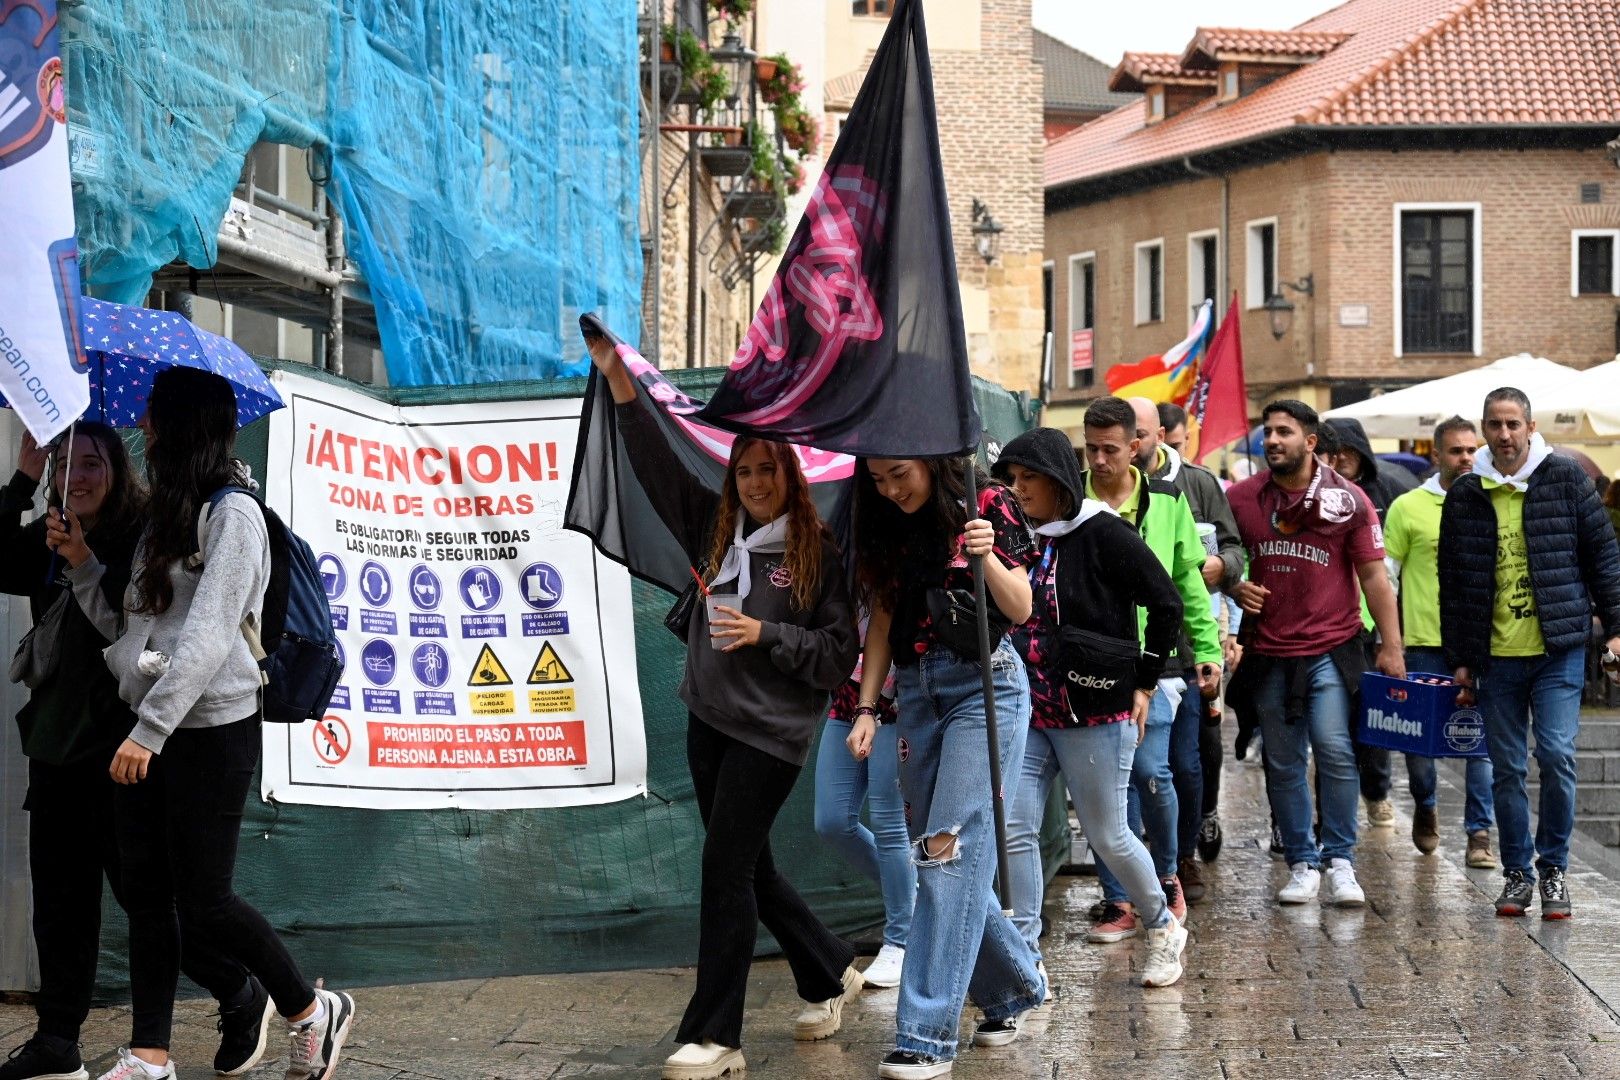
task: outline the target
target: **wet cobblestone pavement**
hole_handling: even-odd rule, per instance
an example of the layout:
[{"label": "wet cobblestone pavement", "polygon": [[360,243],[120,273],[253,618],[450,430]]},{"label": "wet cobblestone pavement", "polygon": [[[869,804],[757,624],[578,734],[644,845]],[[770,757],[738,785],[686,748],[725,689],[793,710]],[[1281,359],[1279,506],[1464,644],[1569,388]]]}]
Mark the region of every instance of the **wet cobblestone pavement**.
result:
[{"label": "wet cobblestone pavement", "polygon": [[[1099,947],[1085,943],[1086,910],[1099,894],[1092,877],[1058,877],[1047,895],[1052,924],[1044,945],[1057,999],[1012,1045],[994,1050],[965,1049],[953,1074],[960,1078],[1304,1078],[1418,1077],[1475,1080],[1574,1077],[1620,1078],[1620,892],[1611,880],[1579,863],[1570,872],[1575,918],[1567,923],[1496,919],[1491,909],[1500,874],[1463,868],[1460,779],[1442,770],[1442,848],[1427,858],[1413,848],[1402,769],[1394,799],[1400,814],[1395,829],[1363,830],[1357,865],[1369,901],[1366,909],[1280,908],[1271,898],[1287,871],[1265,851],[1267,822],[1259,768],[1227,761],[1223,792],[1226,849],[1209,869],[1210,900],[1191,909],[1186,979],[1171,989],[1139,987],[1140,941]],[[656,1076],[691,988],[690,968],[616,973],[514,978],[358,990],[359,1020],[339,1072],[340,1080],[383,1080]],[[825,1043],[795,1044],[790,1033],[798,1003],[783,961],[754,965],[744,1049],[750,1078],[796,1080],[871,1077],[890,1044],[896,990],[867,992],[845,1012],[843,1031]],[[183,1080],[208,1076],[215,1036],[207,1002],[181,1006],[174,1048]],[[84,1031],[93,1076],[129,1028],[125,1009],[102,1009]],[[0,1004],[0,1047],[23,1041],[33,1021],[26,1004]],[[254,1078],[281,1077],[285,1059],[255,1069]],[[1592,862],[1603,862],[1604,851],[1587,846]]]}]

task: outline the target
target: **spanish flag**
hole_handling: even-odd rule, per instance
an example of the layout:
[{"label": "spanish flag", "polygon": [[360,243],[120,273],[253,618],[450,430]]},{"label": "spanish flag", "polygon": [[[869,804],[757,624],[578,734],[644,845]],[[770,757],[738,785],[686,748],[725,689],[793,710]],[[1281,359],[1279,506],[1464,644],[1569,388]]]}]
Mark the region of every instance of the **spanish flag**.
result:
[{"label": "spanish flag", "polygon": [[1111,393],[1120,397],[1144,397],[1159,403],[1183,404],[1191,392],[1201,363],[1210,345],[1213,303],[1206,298],[1187,337],[1162,355],[1149,357],[1136,363],[1115,365],[1107,371],[1105,381]]}]

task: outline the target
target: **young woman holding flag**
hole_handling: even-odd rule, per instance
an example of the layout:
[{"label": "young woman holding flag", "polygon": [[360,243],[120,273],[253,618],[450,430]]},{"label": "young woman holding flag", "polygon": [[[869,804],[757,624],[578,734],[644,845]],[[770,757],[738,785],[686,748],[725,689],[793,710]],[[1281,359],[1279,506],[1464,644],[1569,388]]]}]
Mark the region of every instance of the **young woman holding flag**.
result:
[{"label": "young woman holding flag", "polygon": [[640,402],[624,362],[605,337],[588,338],[592,358],[613,393],[617,423],[633,468],[655,509],[691,560],[704,594],[687,621],[687,663],[679,694],[690,711],[686,752],[704,828],[697,985],[676,1035],[680,1046],[664,1063],[665,1080],[705,1080],[745,1069],[740,1043],[747,981],[759,924],[763,921],[787,956],[804,1007],[795,1021],[795,1039],[817,1041],[838,1031],[844,1002],[863,985],[851,945],[826,929],[774,865],[769,843],[770,828],[801,772],[832,691],[848,678],[859,649],[855,617],[837,548],[818,515],[796,453],[786,444],[737,437],[732,446],[721,492],[715,493],[670,455]]},{"label": "young woman holding flag", "polygon": [[[986,1017],[975,1043],[1000,1046],[1016,1037],[1018,1017],[1043,1001],[1046,988],[1034,956],[994,897],[991,884],[996,865],[992,797],[996,781],[988,768],[985,701],[977,642],[956,634],[954,628],[972,623],[970,556],[983,556],[995,643],[990,660],[1002,761],[1021,762],[1028,727],[1029,686],[1023,662],[1004,635],[1006,627],[1024,622],[1032,611],[1028,568],[1036,553],[1022,514],[1008,492],[984,476],[974,513],[968,512],[963,459],[872,459],[857,461],[855,507],[859,580],[872,613],[866,640],[859,714],[848,741],[858,757],[869,753],[875,732],[879,693],[892,659],[897,671],[900,779],[918,873],[918,890],[900,988],[895,1049],[880,1063],[879,1077],[909,1080],[947,1075],[952,1070],[960,1012],[970,991]],[[1019,776],[1015,767],[1000,779],[1010,799]]]}]

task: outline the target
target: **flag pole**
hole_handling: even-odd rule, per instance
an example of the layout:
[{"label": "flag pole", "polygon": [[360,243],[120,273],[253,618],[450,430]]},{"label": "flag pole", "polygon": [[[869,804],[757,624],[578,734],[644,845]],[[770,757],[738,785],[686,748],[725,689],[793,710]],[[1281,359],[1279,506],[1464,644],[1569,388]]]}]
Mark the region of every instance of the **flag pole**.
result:
[{"label": "flag pole", "polygon": [[[1005,811],[995,694],[993,686],[986,585],[983,556],[970,555],[977,613],[979,652],[984,703],[997,863],[997,891],[1003,914],[1010,918],[1013,914],[1010,891],[1011,878],[1007,845]],[[973,517],[978,517],[978,498],[975,469],[976,459],[971,453],[965,462],[964,475],[967,504]]]}]

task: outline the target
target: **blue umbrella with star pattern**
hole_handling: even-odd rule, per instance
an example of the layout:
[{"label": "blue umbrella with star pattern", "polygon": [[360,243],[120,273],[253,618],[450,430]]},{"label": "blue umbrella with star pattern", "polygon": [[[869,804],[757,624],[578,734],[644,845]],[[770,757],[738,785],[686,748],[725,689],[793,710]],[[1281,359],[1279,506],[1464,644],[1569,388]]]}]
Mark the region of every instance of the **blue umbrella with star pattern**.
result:
[{"label": "blue umbrella with star pattern", "polygon": [[199,328],[180,314],[82,297],[80,313],[81,341],[90,376],[90,405],[80,419],[100,421],[119,428],[135,427],[143,414],[155,375],[169,366],[185,366],[213,372],[231,383],[237,400],[239,427],[282,407],[283,402],[260,367],[239,346],[225,338]]}]

